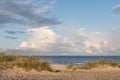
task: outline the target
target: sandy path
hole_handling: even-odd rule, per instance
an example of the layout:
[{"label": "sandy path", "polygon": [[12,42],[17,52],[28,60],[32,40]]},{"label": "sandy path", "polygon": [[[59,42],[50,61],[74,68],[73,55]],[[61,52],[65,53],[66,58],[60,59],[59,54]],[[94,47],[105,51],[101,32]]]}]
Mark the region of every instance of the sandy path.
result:
[{"label": "sandy path", "polygon": [[46,73],[47,72],[39,73],[35,72],[31,72],[15,71],[10,70],[8,71],[4,71],[0,72],[0,80],[120,80],[120,71],[65,71],[53,73],[48,72]]}]

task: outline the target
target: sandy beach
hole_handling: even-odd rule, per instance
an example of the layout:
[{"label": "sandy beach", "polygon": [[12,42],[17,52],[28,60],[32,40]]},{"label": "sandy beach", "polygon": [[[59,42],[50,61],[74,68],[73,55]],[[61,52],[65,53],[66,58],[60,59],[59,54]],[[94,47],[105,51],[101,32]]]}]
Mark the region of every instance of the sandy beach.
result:
[{"label": "sandy beach", "polygon": [[53,66],[52,64],[52,68],[54,68],[56,70],[60,70],[60,72],[45,72],[47,71],[41,72],[37,72],[33,70],[29,72],[24,71],[19,69],[7,70],[1,71],[0,74],[0,80],[120,80],[120,69],[116,68],[107,67],[105,68],[98,68],[90,70],[73,71],[67,70],[65,69],[65,65],[54,64]]}]

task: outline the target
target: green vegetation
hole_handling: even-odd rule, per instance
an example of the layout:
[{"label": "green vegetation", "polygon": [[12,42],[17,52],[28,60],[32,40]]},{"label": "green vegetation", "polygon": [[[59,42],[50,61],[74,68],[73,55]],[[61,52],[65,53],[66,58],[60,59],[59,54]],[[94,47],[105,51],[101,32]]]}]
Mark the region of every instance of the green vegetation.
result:
[{"label": "green vegetation", "polygon": [[39,59],[36,58],[32,56],[26,57],[21,56],[23,55],[14,55],[12,54],[8,55],[4,52],[0,52],[0,70],[12,69],[12,68],[16,67],[21,68],[27,71],[33,70],[40,71],[52,71],[51,67],[50,66],[49,62]]},{"label": "green vegetation", "polygon": [[82,69],[87,70],[94,68],[102,66],[107,66],[116,67],[120,68],[120,63],[112,61],[113,60],[97,60],[99,61],[91,62],[86,62],[79,66],[71,64],[67,66],[67,69],[74,70],[84,70]]}]

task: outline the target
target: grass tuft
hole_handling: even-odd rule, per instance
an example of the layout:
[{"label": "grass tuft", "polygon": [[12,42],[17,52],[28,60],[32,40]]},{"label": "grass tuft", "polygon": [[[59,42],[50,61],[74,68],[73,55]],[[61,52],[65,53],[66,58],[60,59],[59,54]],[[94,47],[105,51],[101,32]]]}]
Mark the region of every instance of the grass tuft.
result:
[{"label": "grass tuft", "polygon": [[72,64],[71,66],[71,64],[67,66],[67,69],[74,70],[74,68],[77,68],[75,70],[83,70],[81,69],[87,70],[101,66],[107,66],[116,67],[120,68],[120,63],[110,60],[97,60],[99,61],[91,62],[86,62],[79,66],[75,65]]},{"label": "grass tuft", "polygon": [[26,57],[21,56],[23,55],[13,55],[15,54],[6,55],[6,53],[4,52],[0,52],[0,70],[4,70],[9,69],[16,67],[21,68],[27,71],[33,70],[40,71],[52,71],[51,67],[49,62],[36,58],[32,56]]}]

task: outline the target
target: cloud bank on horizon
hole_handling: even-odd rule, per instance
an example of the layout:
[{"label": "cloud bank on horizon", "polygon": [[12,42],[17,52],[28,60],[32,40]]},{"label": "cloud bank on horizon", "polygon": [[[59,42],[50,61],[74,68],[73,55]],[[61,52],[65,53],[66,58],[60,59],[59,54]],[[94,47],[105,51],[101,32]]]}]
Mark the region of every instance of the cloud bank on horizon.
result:
[{"label": "cloud bank on horizon", "polygon": [[[19,1],[13,0],[0,0],[0,28],[7,28],[8,24],[12,24],[24,26],[28,27],[30,28],[25,28],[26,32],[22,31],[12,30],[14,31],[4,31],[8,34],[12,34],[12,36],[4,36],[4,38],[9,39],[20,39],[17,37],[13,35],[20,33],[24,33],[30,35],[30,38],[21,42],[18,46],[18,50],[28,51],[30,50],[36,52],[44,52],[49,54],[50,53],[62,53],[60,54],[69,53],[79,53],[77,54],[86,53],[92,53],[90,54],[101,53],[114,52],[120,50],[120,32],[119,30],[115,31],[97,32],[91,32],[86,30],[88,29],[79,27],[81,28],[74,29],[70,28],[66,31],[70,36],[63,35],[53,30],[50,26],[58,24],[61,24],[62,22],[60,19],[52,17],[50,17],[44,16],[47,14],[51,12],[52,12],[52,5],[56,3],[56,0],[51,0],[49,4],[43,5],[40,2],[45,0],[38,1],[38,3],[34,2],[34,0],[24,0],[26,1],[18,0]],[[112,11],[117,14],[120,15],[120,3],[112,8]]]},{"label": "cloud bank on horizon", "polygon": [[[111,51],[113,51],[113,52],[119,49],[120,49],[120,41],[119,43],[120,35],[119,37],[120,32],[102,32],[104,33],[98,32],[89,32],[84,29],[85,28],[75,29],[73,31],[73,29],[68,33],[72,34],[70,35],[75,37],[73,38],[72,39],[66,36],[61,35],[56,33],[48,26],[44,26],[44,27],[29,29],[28,30],[28,33],[32,36],[31,37],[28,41],[23,41],[19,46],[20,49],[35,49],[41,52],[49,52],[47,53],[51,52],[56,53],[54,52],[67,53],[103,53]],[[30,31],[34,31],[31,33],[29,33]]]}]

